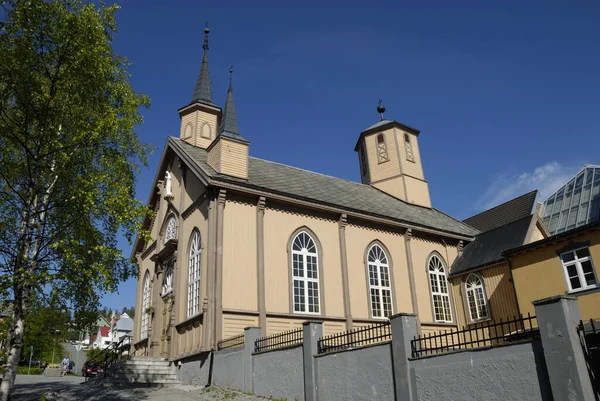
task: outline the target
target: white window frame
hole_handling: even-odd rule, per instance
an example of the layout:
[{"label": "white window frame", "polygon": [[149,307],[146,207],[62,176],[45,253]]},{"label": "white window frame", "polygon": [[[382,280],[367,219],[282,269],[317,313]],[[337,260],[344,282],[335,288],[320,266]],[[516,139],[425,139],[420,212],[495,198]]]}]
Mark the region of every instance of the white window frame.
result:
[{"label": "white window frame", "polygon": [[162,285],[162,289],[161,296],[163,297],[173,292],[174,267],[177,260],[172,260],[167,263],[164,270],[164,275]]},{"label": "white window frame", "polygon": [[142,340],[148,338],[149,314],[145,311],[150,307],[151,299],[151,287],[150,276],[149,272],[146,272],[144,277],[143,288],[142,307],[140,333],[140,339]]},{"label": "white window frame", "polygon": [[[471,322],[475,322],[483,320],[489,319],[490,315],[489,310],[489,303],[488,301],[483,278],[479,275],[474,273],[470,273],[464,283],[465,287],[466,299],[467,303],[466,306],[468,314],[470,317]],[[471,299],[475,308],[475,316],[473,316],[473,312],[471,309]],[[478,281],[475,283],[469,283],[473,279]],[[481,311],[483,306],[485,314]],[[480,291],[478,296],[478,290]]]},{"label": "white window frame", "polygon": [[166,243],[170,240],[176,238],[177,229],[175,216],[174,215],[170,215],[167,220],[167,222],[165,228],[164,239],[164,243]]},{"label": "white window frame", "polygon": [[[387,253],[385,251],[379,244],[374,244],[368,249],[367,256],[367,277],[369,285],[369,298],[371,313],[372,317],[378,319],[384,319],[394,314],[392,290],[392,283]],[[387,315],[385,312],[384,291],[388,293],[389,299],[389,310]],[[374,308],[372,291],[376,291],[376,301],[379,305],[379,314],[375,313],[376,308]],[[387,286],[382,284],[382,269],[387,277]],[[371,283],[371,268],[374,268],[374,277],[376,284]]]},{"label": "white window frame", "polygon": [[[449,291],[449,285],[446,274],[446,265],[441,257],[436,254],[432,254],[428,260],[427,269],[429,280],[432,305],[433,319],[435,322],[444,323],[453,323],[452,303],[451,303]],[[438,319],[436,315],[435,304],[436,304],[435,300],[436,296],[439,297],[443,308],[446,306],[444,301],[446,301],[449,315],[448,317],[444,311],[443,319]],[[431,264],[435,259],[439,262],[434,265]],[[446,292],[440,291],[445,286]],[[438,290],[433,289],[435,284]]]},{"label": "white window frame", "polygon": [[[600,287],[595,267],[588,247],[582,247],[576,249],[561,253],[559,257],[560,259],[569,293],[574,293]],[[583,269],[581,263],[587,261],[589,261],[591,265],[593,275],[594,273],[595,284],[591,285],[588,285],[584,275]],[[580,284],[582,284],[582,287],[573,290],[567,267],[572,265],[575,265]],[[563,255],[567,254],[572,252],[574,256],[574,261],[564,262],[563,259]],[[578,257],[576,252],[583,249],[587,249],[589,255],[581,258]]]},{"label": "white window frame", "polygon": [[188,317],[194,316],[200,312],[200,291],[201,269],[202,246],[200,233],[196,230],[192,236],[188,261],[188,311],[187,313]]},{"label": "white window frame", "polygon": [[[294,237],[291,243],[290,255],[291,259],[291,273],[292,281],[291,285],[293,313],[300,314],[321,315],[322,309],[320,305],[321,291],[319,280],[320,275],[319,266],[318,246],[314,238],[306,231],[300,231]],[[311,305],[309,301],[309,282],[317,291],[316,304],[317,312],[313,311],[309,311]],[[317,277],[307,277],[307,259],[314,258]],[[295,291],[296,283],[298,283],[300,289],[304,289],[304,303],[296,303],[295,296]],[[294,259],[297,255],[301,264],[301,275],[296,275],[294,271]],[[309,241],[301,242],[301,235],[306,235]],[[295,245],[301,248],[299,250],[294,249]],[[299,310],[303,304],[304,310]]]}]

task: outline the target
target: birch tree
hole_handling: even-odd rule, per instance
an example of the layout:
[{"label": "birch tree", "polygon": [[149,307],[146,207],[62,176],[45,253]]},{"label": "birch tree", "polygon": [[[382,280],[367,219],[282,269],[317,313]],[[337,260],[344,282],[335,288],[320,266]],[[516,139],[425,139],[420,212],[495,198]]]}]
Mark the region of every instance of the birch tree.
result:
[{"label": "birch tree", "polygon": [[4,17],[0,27],[0,297],[13,301],[13,315],[9,325],[5,370],[0,387],[0,401],[8,400],[22,351],[24,329],[32,300],[43,295],[56,297],[77,316],[84,316],[88,310],[95,310],[102,293],[116,290],[118,283],[137,273],[135,264],[122,254],[117,245],[118,234],[122,234],[131,241],[134,234],[146,235],[141,229],[140,220],[148,211],[134,196],[135,177],[141,164],[145,165],[151,148],[140,140],[135,130],[142,121],[140,108],[150,105],[147,97],[134,91],[129,81],[128,61],[113,52],[113,37],[116,31],[115,11],[119,8],[72,0],[3,0]]}]

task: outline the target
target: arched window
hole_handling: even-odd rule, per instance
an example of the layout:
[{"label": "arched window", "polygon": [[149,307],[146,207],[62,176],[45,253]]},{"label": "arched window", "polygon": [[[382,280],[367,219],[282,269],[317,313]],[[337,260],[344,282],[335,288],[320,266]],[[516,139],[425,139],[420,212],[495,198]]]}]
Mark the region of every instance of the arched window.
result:
[{"label": "arched window", "polygon": [[173,269],[175,264],[175,260],[169,262],[166,267],[164,273],[164,275],[162,287],[162,291],[161,295],[164,296],[172,292],[173,290]]},{"label": "arched window", "polygon": [[434,310],[434,318],[436,322],[452,322],[452,318],[446,273],[445,265],[441,258],[434,253],[429,259],[428,266],[428,270]]},{"label": "arched window", "polygon": [[164,237],[164,241],[165,243],[172,239],[176,239],[176,221],[175,217],[172,215],[168,218],[166,226]]},{"label": "arched window", "polygon": [[149,315],[147,311],[150,306],[151,286],[150,280],[150,276],[149,272],[146,272],[143,282],[143,295],[142,302],[141,325],[140,338],[144,339],[148,337],[148,333]]},{"label": "arched window", "polygon": [[387,256],[384,250],[379,245],[375,244],[369,248],[367,259],[367,265],[369,280],[370,295],[372,316],[375,318],[384,318],[392,315],[393,313],[389,268],[389,264]]},{"label": "arched window", "polygon": [[470,274],[467,278],[465,285],[470,316],[472,321],[488,318],[488,313],[487,302],[485,294],[483,282],[479,276],[475,274]]},{"label": "arched window", "polygon": [[378,157],[378,163],[381,163],[386,162],[389,160],[387,148],[385,141],[384,135],[380,133],[377,137]]},{"label": "arched window", "polygon": [[199,231],[195,231],[192,236],[189,254],[188,265],[188,318],[200,312],[200,289],[201,245],[201,239]]},{"label": "arched window", "polygon": [[295,236],[292,242],[291,250],[292,258],[292,276],[293,292],[294,296],[293,301],[294,312],[320,314],[318,264],[318,254],[317,247],[314,240],[306,231],[302,231]]}]

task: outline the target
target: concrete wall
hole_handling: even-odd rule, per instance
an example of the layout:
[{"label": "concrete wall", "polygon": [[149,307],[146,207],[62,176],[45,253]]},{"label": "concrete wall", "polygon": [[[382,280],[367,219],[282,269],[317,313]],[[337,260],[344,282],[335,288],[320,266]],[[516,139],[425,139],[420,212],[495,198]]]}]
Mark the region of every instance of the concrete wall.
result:
[{"label": "concrete wall", "polygon": [[213,370],[212,383],[221,386],[230,387],[242,390],[244,389],[243,351],[243,347],[239,347],[237,348],[226,349],[214,353]]},{"label": "concrete wall", "polygon": [[253,390],[254,394],[265,397],[283,398],[290,400],[304,400],[304,382],[303,351],[302,344],[296,347],[255,354],[252,355],[253,363]]},{"label": "concrete wall", "polygon": [[346,351],[333,354],[328,354],[316,357],[317,365],[318,397],[319,401],[346,400],[394,400],[394,387],[391,348],[390,343],[386,343],[359,349]]},{"label": "concrete wall", "polygon": [[540,341],[531,342],[488,349],[455,353],[413,360],[409,364],[415,379],[418,400],[434,401],[439,400],[486,400],[490,401],[527,400],[551,400],[549,384]]},{"label": "concrete wall", "polygon": [[177,366],[177,373],[182,384],[204,386],[209,384],[211,357],[211,352],[206,352],[181,360],[181,366]]}]

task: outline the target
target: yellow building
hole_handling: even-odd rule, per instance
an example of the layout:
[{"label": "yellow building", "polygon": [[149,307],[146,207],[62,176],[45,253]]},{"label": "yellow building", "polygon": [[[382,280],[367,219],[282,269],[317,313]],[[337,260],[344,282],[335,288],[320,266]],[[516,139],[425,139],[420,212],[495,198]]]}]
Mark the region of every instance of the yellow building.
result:
[{"label": "yellow building", "polygon": [[510,263],[519,309],[522,314],[534,313],[532,301],[558,295],[571,295],[577,297],[581,315],[584,320],[595,319],[600,319],[600,288],[598,278],[598,264],[600,264],[600,222],[596,221],[592,223],[570,230],[524,246],[509,250],[504,254]]},{"label": "yellow building", "polygon": [[381,120],[359,134],[356,148],[362,183],[352,182],[248,156],[250,143],[238,129],[231,81],[223,110],[213,103],[207,59],[208,41],[206,37],[202,64],[191,102],[179,110],[181,125],[179,138],[168,138],[148,201],[156,213],[154,219],[143,222],[153,238],[149,241],[137,240],[133,251],[140,269],[136,303],[137,310],[134,337],[135,352],[177,360],[213,350],[219,340],[242,333],[246,326],[260,326],[266,335],[298,327],[306,320],[322,320],[325,335],[380,321],[397,312],[412,312],[418,315],[423,332],[455,327],[458,321],[455,295],[448,284],[449,269],[463,245],[471,241],[479,231],[432,208],[419,145],[419,130],[383,117],[384,109],[380,104]]}]

